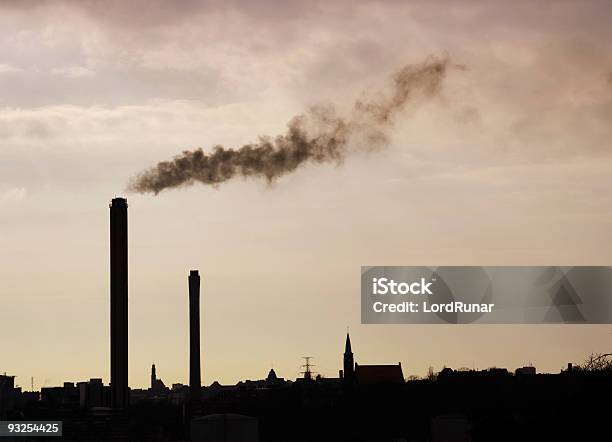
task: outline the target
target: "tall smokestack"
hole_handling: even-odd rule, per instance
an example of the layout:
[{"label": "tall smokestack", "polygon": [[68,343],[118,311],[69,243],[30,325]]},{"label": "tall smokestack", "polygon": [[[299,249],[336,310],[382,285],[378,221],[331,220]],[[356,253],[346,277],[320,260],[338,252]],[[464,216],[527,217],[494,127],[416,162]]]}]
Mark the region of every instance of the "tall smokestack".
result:
[{"label": "tall smokestack", "polygon": [[190,393],[192,402],[199,402],[201,393],[200,349],[200,278],[198,270],[191,270],[188,280],[189,282],[189,305],[190,327]]},{"label": "tall smokestack", "polygon": [[126,408],[128,404],[128,251],[127,228],[127,200],[123,198],[114,198],[109,206],[110,210],[110,285],[111,309],[110,313],[111,329],[111,405],[114,408]]}]

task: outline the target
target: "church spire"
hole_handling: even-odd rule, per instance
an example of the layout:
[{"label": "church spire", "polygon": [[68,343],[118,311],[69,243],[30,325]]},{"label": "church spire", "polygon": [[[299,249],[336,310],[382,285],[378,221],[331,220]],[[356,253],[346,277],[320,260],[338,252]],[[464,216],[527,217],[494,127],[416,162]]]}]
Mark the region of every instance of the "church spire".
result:
[{"label": "church spire", "polygon": [[345,349],[343,360],[343,371],[344,381],[345,385],[349,386],[353,384],[354,380],[354,362],[349,333],[347,329]]},{"label": "church spire", "polygon": [[345,350],[345,354],[352,354],[350,338],[348,331],[346,337]]}]

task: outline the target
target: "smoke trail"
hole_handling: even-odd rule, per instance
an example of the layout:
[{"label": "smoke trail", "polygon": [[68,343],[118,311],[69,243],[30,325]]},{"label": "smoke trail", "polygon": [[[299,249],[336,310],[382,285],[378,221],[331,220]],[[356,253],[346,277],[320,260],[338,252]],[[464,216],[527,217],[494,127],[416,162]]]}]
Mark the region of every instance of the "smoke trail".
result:
[{"label": "smoke trail", "polygon": [[436,95],[439,91],[449,65],[449,59],[430,57],[422,63],[415,65],[407,65],[393,76],[391,95],[377,94],[374,98],[356,101],[348,118],[337,117],[333,107],[317,106],[305,114],[294,117],[288,124],[287,132],[274,138],[260,137],[258,142],[244,145],[236,149],[216,145],[210,153],[206,153],[200,148],[180,154],[171,161],[164,161],[132,178],[128,186],[128,191],[157,194],[166,189],[189,185],[199,182],[215,186],[236,176],[251,177],[264,177],[270,182],[283,175],[292,172],[305,163],[341,162],[349,146],[357,148],[377,149],[389,143],[387,133],[396,114],[406,107],[409,102],[414,102]]}]

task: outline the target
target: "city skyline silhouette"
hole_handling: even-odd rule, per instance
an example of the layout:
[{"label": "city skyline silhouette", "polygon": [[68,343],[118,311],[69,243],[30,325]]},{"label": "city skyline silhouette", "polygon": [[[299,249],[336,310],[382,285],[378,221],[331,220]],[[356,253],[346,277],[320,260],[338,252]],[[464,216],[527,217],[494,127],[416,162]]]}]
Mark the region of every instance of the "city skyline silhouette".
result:
[{"label": "city skyline silhouette", "polygon": [[[110,263],[109,271],[110,279],[110,343],[111,353],[110,376],[110,407],[116,409],[124,409],[129,406],[128,363],[129,346],[128,327],[129,296],[128,292],[129,240],[128,203],[125,197],[114,197],[108,207],[110,211],[109,249]],[[189,317],[189,350],[188,354],[189,366],[189,396],[191,403],[200,406],[202,385],[201,379],[202,371],[200,314],[202,309],[200,301],[200,270],[190,269],[188,277],[187,301]],[[388,379],[401,383],[410,380],[427,379],[413,374],[404,377],[400,362],[396,365],[358,365],[354,360],[349,330],[347,326],[344,355],[339,377],[344,386],[357,383],[360,372],[362,380],[372,378]],[[306,360],[305,371],[299,372],[305,380],[314,380],[310,360],[313,356],[301,357]],[[161,380],[157,380],[154,362],[151,371],[150,390],[156,390],[158,385],[163,386],[162,390],[167,389]],[[517,374],[533,369],[533,373],[538,372],[530,361],[527,365],[515,368]],[[476,371],[475,363],[471,368],[459,367],[460,372]],[[34,379],[32,376],[30,391],[34,391]],[[276,378],[276,373],[271,365],[268,379],[272,372]],[[252,381],[246,378],[237,383]],[[430,365],[428,371],[430,376],[433,369]],[[317,373],[317,378],[323,378],[322,373]],[[216,379],[211,385],[219,385]],[[574,365],[571,361],[567,367]],[[443,372],[448,368],[445,364]],[[493,366],[490,370],[498,370]]]},{"label": "city skyline silhouette", "polygon": [[[295,377],[299,377],[299,361],[302,353],[324,354],[329,351],[332,346],[326,343],[324,347],[319,349],[314,349],[310,346],[310,351],[296,349],[293,360],[286,363],[284,368],[279,368],[278,362],[279,358],[275,358],[277,361],[277,371],[289,378]],[[261,368],[260,370],[248,371],[243,371],[240,376],[228,381],[222,378],[213,378],[206,373],[203,374],[205,380],[201,385],[209,385],[215,382],[229,383],[230,384],[240,381],[260,377],[262,377],[271,367],[265,360],[257,361]],[[18,373],[11,372],[10,374],[16,375],[18,379],[22,379],[27,380],[33,377],[36,381],[37,388],[56,385],[60,385],[65,381],[76,381],[80,379],[79,377],[69,373],[64,377],[56,380],[54,384],[49,382],[48,378],[42,378],[42,384],[40,377],[32,375],[28,376],[22,372]],[[475,357],[468,361],[465,361],[461,364],[456,364],[454,368],[470,367],[484,369],[494,366],[504,366],[499,364],[477,362]],[[556,370],[545,369],[542,371],[555,373],[564,367],[567,362],[571,362],[578,363],[585,359],[590,353],[579,354],[580,358],[567,358],[559,361],[559,368]],[[418,371],[409,371],[406,376],[419,377],[424,377],[427,372],[432,365],[425,361]],[[190,384],[184,373],[182,373],[178,376],[172,376],[172,372],[165,367],[165,372],[170,374],[165,376],[168,380]],[[98,367],[91,372],[106,382],[110,382],[110,371]],[[146,365],[139,367],[134,370],[133,365],[130,366],[129,374],[131,378],[134,372],[141,372],[139,377],[149,376],[146,370],[151,361],[146,361]],[[519,368],[532,363],[538,359],[529,357],[528,358],[518,359],[519,362],[507,368],[513,369]],[[176,304],[186,312],[188,303],[182,293],[176,296]],[[213,353],[207,362],[212,365],[216,363],[223,364],[223,353],[216,355]],[[320,373],[325,376],[335,376],[338,368],[331,364]],[[203,347],[210,343],[206,338],[204,329],[207,324],[204,320],[204,328],[201,327],[199,332]],[[208,301],[216,296],[210,292],[210,288],[206,286],[206,274],[204,274],[204,293],[209,293],[210,298],[204,298]],[[373,358],[366,353],[362,353],[368,362],[375,363],[380,361]],[[159,366],[159,361],[164,361],[163,354],[158,355],[152,354],[152,360],[157,360]],[[133,388],[143,387],[147,383],[130,383],[129,386]],[[178,325],[188,331],[188,318],[185,318],[185,323]],[[204,315],[211,314],[204,305],[201,310]],[[111,328],[109,325],[106,332],[103,336],[97,338],[108,337]],[[184,342],[175,342],[178,347],[188,345]],[[443,363],[442,366],[434,367],[438,370],[451,364]],[[398,359],[394,354],[385,359],[390,360]],[[116,198],[112,201],[128,201],[121,198]],[[181,292],[181,288],[177,286],[176,293]],[[78,312],[78,305],[72,308]],[[123,221],[125,227],[127,228],[127,221]],[[305,347],[307,350],[309,346],[307,342]],[[186,364],[186,361],[182,361],[182,365]],[[127,311],[133,313],[128,307]],[[126,279],[123,284],[128,284]],[[20,380],[17,384],[24,383]],[[112,255],[112,247],[109,249]],[[154,321],[156,318],[149,318]],[[136,316],[140,313],[136,311]],[[534,365],[538,366],[537,361]],[[158,319],[162,321],[163,317]],[[337,328],[341,329],[341,325]],[[124,261],[126,266],[128,264]]]}]

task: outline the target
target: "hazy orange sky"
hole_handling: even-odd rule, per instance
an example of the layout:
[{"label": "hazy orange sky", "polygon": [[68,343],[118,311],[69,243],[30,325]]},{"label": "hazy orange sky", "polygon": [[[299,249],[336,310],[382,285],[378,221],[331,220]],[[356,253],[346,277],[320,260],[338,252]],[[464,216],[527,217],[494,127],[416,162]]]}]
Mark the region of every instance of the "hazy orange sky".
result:
[{"label": "hazy orange sky", "polygon": [[130,288],[130,386],[148,386],[151,362],[165,383],[188,382],[187,274],[195,267],[202,273],[202,367],[204,384],[263,378],[272,364],[280,377],[296,378],[303,355],[313,355],[318,373],[337,377],[346,329],[349,325],[357,363],[402,363],[405,376],[426,374],[427,368],[535,365],[541,371],[557,371],[568,362],[581,362],[590,352],[611,352],[612,326],[360,325],[360,265],[612,265],[612,5],[608,2],[309,1],[181,1],[5,1],[0,4],[0,372],[16,375],[18,384],[28,388],[33,375],[36,387],[97,377],[109,381],[109,293],[108,202],[123,193],[130,177],[157,162],[194,147],[233,146],[283,132],[290,118],[318,103],[334,103],[342,113],[364,92],[384,88],[394,70],[432,55],[446,55],[468,69],[450,71],[440,95],[398,116],[390,147],[380,151],[350,155],[342,165],[308,165],[270,185],[258,180],[234,180],[215,189],[198,185],[153,196],[129,194]]}]

